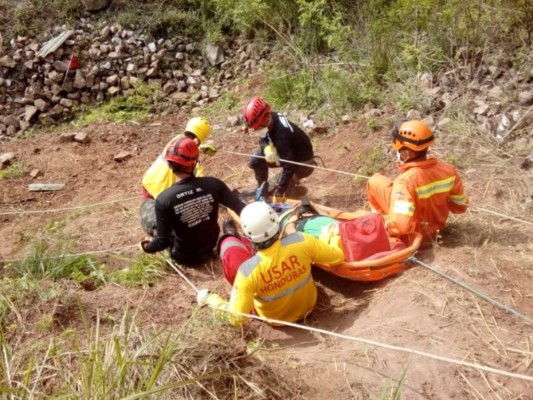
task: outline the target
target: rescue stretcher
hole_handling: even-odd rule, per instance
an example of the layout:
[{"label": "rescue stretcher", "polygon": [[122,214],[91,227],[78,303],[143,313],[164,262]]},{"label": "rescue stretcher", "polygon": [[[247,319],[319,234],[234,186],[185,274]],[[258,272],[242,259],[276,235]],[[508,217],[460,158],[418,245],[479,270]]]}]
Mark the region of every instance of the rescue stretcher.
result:
[{"label": "rescue stretcher", "polygon": [[[404,270],[410,266],[409,258],[415,254],[422,242],[422,235],[417,232],[400,238],[385,236],[384,240],[389,240],[389,245],[386,250],[382,249],[372,253],[373,243],[366,245],[366,255],[364,259],[356,260],[352,257],[351,248],[361,248],[361,243],[355,243],[358,239],[352,240],[346,230],[341,230],[340,235],[337,230],[338,241],[329,244],[340,246],[345,253],[345,260],[342,264],[332,267],[325,265],[315,264],[315,266],[340,277],[355,281],[367,282],[381,280]],[[304,201],[314,214],[333,218],[348,227],[359,220],[372,218],[380,216],[365,210],[360,210],[353,212],[347,212],[308,201]],[[292,223],[290,216],[296,214],[302,205],[302,201],[289,199],[284,203],[269,203],[278,213],[282,227],[282,235],[290,233],[286,225]],[[239,216],[229,210],[232,218],[240,224]],[[287,217],[290,221],[284,221]]]}]

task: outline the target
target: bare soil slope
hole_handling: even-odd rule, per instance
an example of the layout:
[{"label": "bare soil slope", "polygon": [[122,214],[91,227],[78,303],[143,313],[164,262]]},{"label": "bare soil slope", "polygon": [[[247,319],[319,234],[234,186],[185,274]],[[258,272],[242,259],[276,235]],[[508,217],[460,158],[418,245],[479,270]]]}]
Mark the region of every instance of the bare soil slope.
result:
[{"label": "bare soil slope", "polygon": [[[396,350],[358,342],[346,337],[356,337],[521,374],[533,376],[533,326],[472,294],[455,284],[421,266],[414,266],[402,274],[376,284],[363,284],[342,279],[317,270],[315,276],[319,289],[319,301],[315,311],[304,324],[346,336],[336,337],[294,328],[273,328],[253,321],[250,326],[258,331],[266,349],[259,356],[302,384],[302,399],[354,399],[375,398],[392,390],[403,377],[402,399],[533,399],[533,382],[494,374]],[[175,116],[143,124],[100,124],[84,128],[91,140],[87,144],[58,142],[60,132],[40,133],[33,137],[2,144],[2,152],[13,150],[28,169],[40,169],[41,175],[34,179],[28,176],[0,181],[0,260],[23,259],[33,236],[48,229],[55,220],[66,236],[75,240],[72,253],[95,252],[94,256],[113,268],[125,268],[138,253],[136,245],[144,236],[139,226],[140,180],[143,173],[172,136],[183,129],[187,116]],[[533,314],[533,247],[531,226],[502,216],[495,216],[473,208],[466,215],[453,216],[439,243],[417,255],[420,260],[532,318]],[[130,290],[112,285],[90,292],[72,282],[68,283],[92,315],[119,315],[127,303],[137,310],[142,323],[177,327],[195,308],[195,292],[179,275],[171,275],[146,290]],[[479,160],[475,165],[461,165],[462,173],[472,204],[482,208],[492,206],[516,216],[532,219],[524,210],[522,193],[531,177],[516,167],[518,160],[508,160],[502,165]],[[386,132],[369,133],[362,123],[351,123],[312,140],[328,169],[355,173],[360,163],[353,154],[388,145]],[[247,158],[230,152],[249,153],[255,148],[257,139],[217,125],[212,138],[220,150],[216,157],[203,160],[207,172],[226,181],[230,187],[241,189],[254,186],[253,175],[246,165]],[[305,181],[311,200],[327,200],[331,206],[352,210],[365,207],[363,186],[352,177],[331,171],[318,170]],[[186,269],[187,277],[199,288],[206,287],[228,297],[230,287],[223,280],[218,262],[213,261],[198,269]],[[55,192],[28,192],[28,183],[65,183],[65,189]],[[76,312],[63,309],[61,326],[78,325]],[[131,152],[131,157],[121,163],[113,160],[120,151]],[[24,332],[21,340],[30,340],[34,332]],[[390,177],[395,174],[391,160]]]}]

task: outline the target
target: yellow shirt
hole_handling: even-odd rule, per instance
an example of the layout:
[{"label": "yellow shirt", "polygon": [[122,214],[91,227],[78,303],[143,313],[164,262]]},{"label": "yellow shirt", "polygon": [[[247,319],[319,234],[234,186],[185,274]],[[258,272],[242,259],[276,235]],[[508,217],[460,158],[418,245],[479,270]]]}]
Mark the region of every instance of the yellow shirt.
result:
[{"label": "yellow shirt", "polygon": [[[162,192],[172,186],[176,181],[176,177],[164,157],[169,146],[172,141],[179,137],[184,137],[184,135],[180,134],[167,143],[163,151],[143,175],[142,184],[148,193],[155,199]],[[195,177],[201,177],[205,176],[203,166],[197,163],[195,170]]]},{"label": "yellow shirt", "polygon": [[[274,243],[271,247],[259,251],[240,266],[233,287],[230,302],[226,302],[216,295],[209,295],[208,304],[215,307],[221,307],[243,313],[250,313],[253,306],[258,315],[267,318],[291,322],[297,321],[305,317],[313,308],[316,302],[317,292],[311,273],[311,265],[315,262],[323,264],[336,265],[344,261],[344,255],[341,249],[326,244],[311,236],[300,232],[295,232]],[[230,323],[237,326],[245,322],[247,318],[228,312],[227,317]]]}]

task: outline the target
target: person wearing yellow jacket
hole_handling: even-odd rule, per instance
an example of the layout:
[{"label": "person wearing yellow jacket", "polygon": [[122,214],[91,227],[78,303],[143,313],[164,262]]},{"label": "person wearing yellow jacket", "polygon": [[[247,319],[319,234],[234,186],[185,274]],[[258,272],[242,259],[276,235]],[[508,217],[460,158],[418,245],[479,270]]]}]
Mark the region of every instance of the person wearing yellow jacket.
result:
[{"label": "person wearing yellow jacket", "polygon": [[[311,274],[311,267],[314,262],[334,266],[343,262],[344,254],[339,248],[331,246],[311,236],[301,232],[296,232],[279,239],[280,224],[276,213],[266,202],[258,201],[247,205],[242,211],[240,217],[244,240],[250,240],[253,245],[253,251],[249,251],[249,258],[239,266],[234,283],[229,302],[224,301],[220,296],[205,289],[198,291],[197,300],[200,305],[208,304],[233,325],[238,326],[246,322],[247,318],[232,312],[247,313],[253,312],[264,318],[290,322],[301,320],[313,310],[317,297],[317,290]],[[233,246],[236,251],[242,251],[243,247],[237,244]],[[232,251],[231,246],[224,251]]]},{"label": "person wearing yellow jacket", "polygon": [[394,236],[406,235],[415,231],[420,232],[426,241],[434,240],[438,231],[444,227],[450,212],[458,214],[466,212],[469,202],[464,190],[462,181],[456,169],[451,165],[435,158],[427,158],[428,147],[434,143],[433,131],[424,122],[417,120],[400,120],[395,123],[391,132],[393,149],[397,152],[398,166],[402,173],[393,181],[380,174],[374,174],[367,183],[366,191],[371,208],[375,211],[385,215],[386,226],[389,233]]},{"label": "person wearing yellow jacket", "polygon": [[[141,226],[147,234],[154,236],[156,228],[155,213],[155,200],[158,195],[173,185],[176,181],[176,177],[165,158],[169,145],[181,137],[189,137],[195,142],[203,153],[209,156],[215,155],[216,149],[214,145],[205,143],[211,132],[211,126],[207,119],[200,117],[196,117],[189,120],[186,126],[184,133],[178,135],[168,142],[161,153],[144,174],[142,178],[142,195],[145,200],[142,204],[140,212],[141,216]],[[194,172],[194,176],[199,177],[205,176],[203,167],[198,161]]]}]

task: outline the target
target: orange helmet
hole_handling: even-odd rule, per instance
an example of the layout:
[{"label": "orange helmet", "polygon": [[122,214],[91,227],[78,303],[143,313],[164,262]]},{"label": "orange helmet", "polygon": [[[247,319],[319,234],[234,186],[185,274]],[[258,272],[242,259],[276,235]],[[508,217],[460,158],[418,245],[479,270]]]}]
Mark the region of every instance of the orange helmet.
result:
[{"label": "orange helmet", "polygon": [[393,141],[392,148],[397,151],[403,147],[406,147],[415,151],[420,151],[428,148],[432,144],[434,143],[434,137],[430,128],[423,122],[419,120],[410,120],[406,121],[400,121],[400,123],[396,123],[391,133]]},{"label": "orange helmet", "polygon": [[244,110],[243,115],[245,119],[247,126],[252,129],[255,129],[259,127],[263,124],[271,109],[270,105],[268,104],[262,99],[258,97],[254,97],[249,101]]},{"label": "orange helmet", "polygon": [[197,145],[191,138],[180,136],[170,142],[165,153],[164,159],[174,164],[181,172],[191,173],[193,172],[199,155],[199,150]]}]

